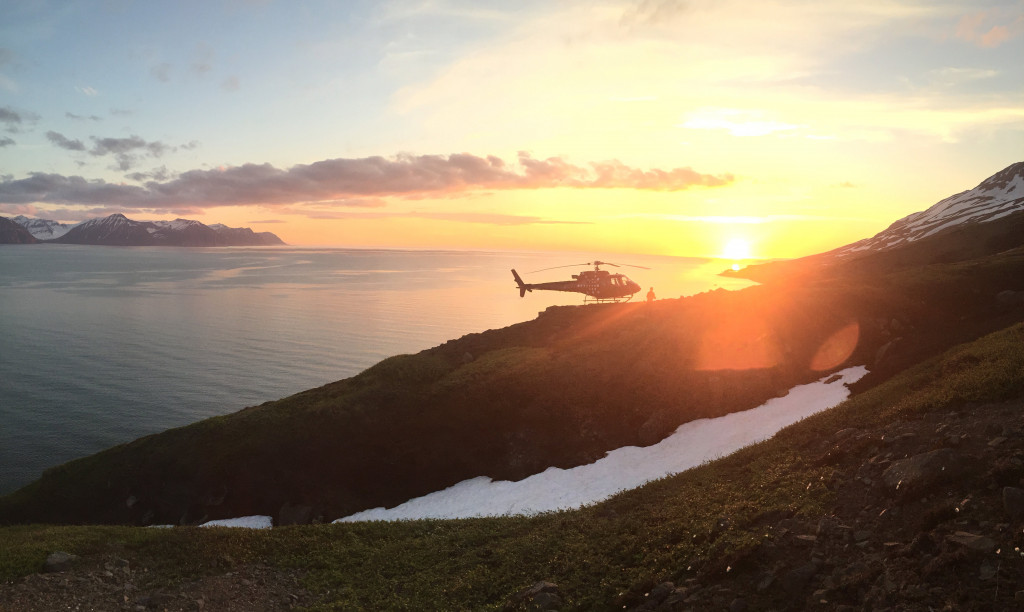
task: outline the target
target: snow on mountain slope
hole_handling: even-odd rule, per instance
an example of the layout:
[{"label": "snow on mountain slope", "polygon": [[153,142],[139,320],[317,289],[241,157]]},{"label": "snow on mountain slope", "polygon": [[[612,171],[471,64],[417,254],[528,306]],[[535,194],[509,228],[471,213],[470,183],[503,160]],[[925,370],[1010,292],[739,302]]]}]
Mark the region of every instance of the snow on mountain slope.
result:
[{"label": "snow on mountain slope", "polygon": [[67,232],[55,241],[63,243],[120,246],[180,246],[193,247],[284,245],[277,236],[268,232],[257,234],[246,228],[228,228],[219,224],[212,228],[199,221],[179,218],[171,221],[135,221],[119,213],[100,218],[92,219],[70,227]]},{"label": "snow on mountain slope", "polygon": [[30,218],[20,215],[11,219],[25,228],[36,238],[40,240],[48,240],[58,238],[64,235],[72,226],[72,225],[44,219]]},{"label": "snow on mountain slope", "polygon": [[[200,221],[178,218],[172,221],[151,221],[150,223],[158,228],[168,229],[174,231],[179,231],[194,227],[201,227],[204,225]],[[213,229],[217,229],[214,227],[209,225]]]},{"label": "snow on mountain slope", "polygon": [[893,223],[890,227],[873,237],[859,241],[836,250],[833,254],[840,257],[850,256],[870,251],[880,251],[904,245],[938,233],[946,229],[962,224],[991,222],[1024,209],[1024,162],[1018,162],[991,176],[973,189],[946,198],[927,209],[910,215]]}]

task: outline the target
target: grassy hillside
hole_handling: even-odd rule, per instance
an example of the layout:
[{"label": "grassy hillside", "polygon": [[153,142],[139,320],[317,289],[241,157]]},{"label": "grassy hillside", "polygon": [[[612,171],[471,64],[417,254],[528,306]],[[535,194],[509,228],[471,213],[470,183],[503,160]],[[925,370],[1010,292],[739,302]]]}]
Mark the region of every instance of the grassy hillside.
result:
[{"label": "grassy hillside", "polygon": [[720,292],[663,302],[549,309],[534,321],[465,337],[417,354],[391,357],[357,376],[279,400],[142,439],[48,470],[38,482],[0,500],[0,523],[27,522],[174,524],[250,514],[282,515],[285,506],[329,519],[376,506],[391,505],[481,474],[503,479],[519,479],[552,466],[568,467],[588,462],[619,446],[654,444],[685,421],[751,408],[795,385],[812,381],[848,359],[861,363],[882,340],[877,330],[863,326],[862,342],[818,365],[812,363],[826,341],[839,330],[864,318],[905,318],[908,307],[871,289],[826,290],[810,287],[783,290],[756,287],[738,293]]},{"label": "grassy hillside", "polygon": [[[297,602],[315,609],[525,609],[532,599],[522,591],[545,580],[546,601],[561,609],[812,609],[1012,609],[1024,583],[1024,518],[999,502],[1002,487],[1024,485],[1024,433],[1020,411],[1024,394],[1024,326],[1017,325],[928,360],[831,410],[789,427],[770,440],[728,457],[581,510],[524,518],[296,526],[259,532],[230,529],[24,526],[0,528],[0,578],[12,581],[0,587],[0,606],[27,603],[27,592],[47,606],[94,602],[110,593],[107,609],[156,602],[166,609],[195,609],[195,596],[210,601],[256,571],[265,585],[278,585],[284,576],[301,578],[301,589],[261,602],[272,610]],[[904,458],[941,448],[956,455],[944,477],[906,495],[884,483],[881,470]],[[48,553],[59,549],[82,556],[62,580],[80,583],[83,590],[48,588],[50,581],[21,581],[20,577],[39,570]]]},{"label": "grassy hillside", "polygon": [[[1008,241],[989,237],[981,254],[932,241],[790,277],[773,277],[767,284],[733,292],[720,291],[652,303],[550,308],[533,321],[457,339],[418,354],[394,356],[356,376],[287,398],[141,439],[46,471],[40,480],[0,500],[0,524],[35,522],[70,523],[178,524],[253,514],[273,515],[278,524],[329,520],[368,508],[393,505],[479,475],[516,480],[553,466],[568,467],[588,463],[617,447],[654,444],[684,422],[754,407],[794,386],[849,364],[866,364],[872,372],[854,388],[860,392],[945,349],[1024,319],[1024,307],[1000,296],[1024,291],[1024,247],[994,252]],[[973,259],[950,261],[953,250]]]}]

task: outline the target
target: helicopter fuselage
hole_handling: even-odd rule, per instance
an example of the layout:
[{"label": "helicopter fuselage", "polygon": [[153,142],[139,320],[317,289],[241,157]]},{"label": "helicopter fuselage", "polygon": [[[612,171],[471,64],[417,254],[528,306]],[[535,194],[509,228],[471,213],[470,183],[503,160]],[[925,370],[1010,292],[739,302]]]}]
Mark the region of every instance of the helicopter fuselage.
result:
[{"label": "helicopter fuselage", "polygon": [[546,290],[581,293],[596,301],[607,301],[627,299],[640,290],[640,286],[625,275],[617,273],[613,274],[604,270],[590,270],[571,275],[573,280],[538,283],[524,283],[514,269],[512,271],[522,298],[527,291],[540,290]]}]

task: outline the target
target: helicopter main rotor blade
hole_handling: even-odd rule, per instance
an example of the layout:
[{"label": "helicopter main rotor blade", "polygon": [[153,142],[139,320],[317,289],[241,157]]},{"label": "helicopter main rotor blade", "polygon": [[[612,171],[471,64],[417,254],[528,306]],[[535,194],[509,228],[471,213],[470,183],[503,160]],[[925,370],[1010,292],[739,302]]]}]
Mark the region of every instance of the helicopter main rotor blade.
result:
[{"label": "helicopter main rotor blade", "polygon": [[538,272],[556,269],[570,267],[576,267],[593,265],[590,263],[583,263],[581,264],[572,264],[541,269],[532,271],[526,273],[530,274]]},{"label": "helicopter main rotor blade", "polygon": [[635,265],[629,264],[618,264],[610,262],[601,262],[595,261],[593,265],[608,265],[618,267],[626,266],[627,267],[631,267],[649,270],[651,268],[644,266]]}]

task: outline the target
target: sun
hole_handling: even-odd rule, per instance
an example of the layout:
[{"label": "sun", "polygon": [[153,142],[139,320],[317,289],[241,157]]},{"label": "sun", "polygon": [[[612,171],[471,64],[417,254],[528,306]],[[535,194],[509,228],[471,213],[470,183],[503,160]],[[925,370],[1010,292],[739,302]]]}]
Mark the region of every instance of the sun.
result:
[{"label": "sun", "polygon": [[739,260],[751,259],[751,245],[748,240],[741,238],[732,238],[727,243],[724,248],[722,255],[722,259]]}]

